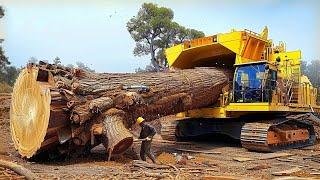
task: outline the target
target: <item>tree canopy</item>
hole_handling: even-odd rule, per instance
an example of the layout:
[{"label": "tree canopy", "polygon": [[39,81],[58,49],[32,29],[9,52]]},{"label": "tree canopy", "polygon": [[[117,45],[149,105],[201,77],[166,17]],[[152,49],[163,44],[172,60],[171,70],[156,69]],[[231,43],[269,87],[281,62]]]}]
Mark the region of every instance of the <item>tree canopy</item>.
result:
[{"label": "tree canopy", "polygon": [[59,57],[55,57],[57,58],[53,59],[53,63],[56,65],[62,64],[61,63],[61,61]]},{"label": "tree canopy", "polygon": [[[9,60],[8,59],[4,54],[4,52],[2,48],[2,45],[3,39],[0,39],[0,70],[2,70],[5,66],[10,64]],[[2,6],[0,6],[0,17],[1,19],[4,15],[4,10]]]},{"label": "tree canopy", "polygon": [[308,77],[311,82],[313,86],[319,88],[320,86],[320,75],[319,77],[320,69],[320,60],[313,60],[309,63],[303,61],[301,66],[301,70],[304,75],[308,76]]},{"label": "tree canopy", "polygon": [[90,72],[94,72],[96,71],[92,69],[82,62],[78,61],[77,60],[76,64],[78,68],[83,69]]},{"label": "tree canopy", "polygon": [[127,29],[136,43],[136,45],[133,52],[135,56],[139,56],[150,55],[151,61],[152,66],[158,71],[162,68],[166,67],[167,63],[164,54],[164,49],[177,42],[181,42],[192,39],[201,37],[205,36],[203,32],[193,29],[189,29],[184,27],[173,21],[174,16],[174,12],[169,8],[164,7],[160,7],[156,4],[150,3],[144,3],[136,15],[127,22]]},{"label": "tree canopy", "polygon": [[[12,86],[14,83],[17,76],[19,72],[19,69],[13,66],[8,66],[11,64],[7,57],[6,57],[2,48],[2,45],[3,39],[0,39],[0,92],[9,92],[12,90],[10,86]],[[2,18],[5,14],[5,12],[2,6],[0,6],[0,18]]]}]

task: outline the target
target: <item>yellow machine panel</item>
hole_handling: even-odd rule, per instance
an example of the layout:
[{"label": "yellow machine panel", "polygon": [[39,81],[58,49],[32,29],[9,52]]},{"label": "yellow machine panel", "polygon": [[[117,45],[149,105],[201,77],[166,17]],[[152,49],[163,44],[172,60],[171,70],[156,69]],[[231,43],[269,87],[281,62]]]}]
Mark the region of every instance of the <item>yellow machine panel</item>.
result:
[{"label": "yellow machine panel", "polygon": [[165,53],[170,67],[178,68],[182,69],[203,66],[224,66],[231,67],[236,64],[246,63],[256,61],[261,61],[263,58],[263,53],[265,48],[268,41],[265,36],[260,35],[255,33],[251,31],[246,30],[244,31],[233,31],[229,33],[219,34],[215,35],[184,42],[183,44],[180,44],[167,49]]},{"label": "yellow machine panel", "polygon": [[317,89],[313,87],[308,78],[301,73],[301,50],[287,51],[285,43],[281,42],[279,45],[275,46],[270,38],[268,40],[268,29],[266,28],[259,34],[248,30],[240,31],[233,30],[229,32],[192,40],[169,48],[165,51],[167,59],[171,68],[215,67],[229,70],[234,73],[232,81],[232,87],[225,88],[221,91],[219,102],[209,107],[187,111],[179,114],[185,118],[177,123],[174,135],[176,137],[191,137],[203,135],[211,133],[220,133],[240,140],[243,147],[250,150],[271,152],[289,148],[298,148],[314,144],[315,140],[315,129],[313,124],[320,124],[320,119],[315,112],[320,113],[320,108],[317,103]]},{"label": "yellow machine panel", "polygon": [[[211,66],[228,68],[236,70],[243,66],[251,66],[255,64],[263,63],[271,69],[267,71],[274,71],[277,77],[277,81],[268,101],[269,102],[243,102],[243,100],[235,101],[235,92],[230,92],[221,96],[221,99],[228,99],[216,107],[210,107],[186,112],[186,116],[193,117],[210,117],[219,118],[238,117],[244,113],[259,112],[302,112],[319,111],[319,107],[316,103],[317,89],[312,87],[312,85],[307,77],[302,75],[300,70],[301,60],[301,51],[286,51],[285,44],[281,42],[277,47],[273,45],[272,40],[268,39],[268,29],[266,28],[259,34],[248,30],[240,31],[231,30],[231,32],[218,34],[188,41],[170,48],[166,49],[165,53],[169,64],[171,68],[177,68],[181,69],[197,67],[207,67]],[[242,75],[238,77],[244,79],[238,82],[240,84],[246,81],[245,77],[250,78]],[[259,79],[262,84],[266,82],[266,79]],[[238,83],[234,80],[234,84]]]}]

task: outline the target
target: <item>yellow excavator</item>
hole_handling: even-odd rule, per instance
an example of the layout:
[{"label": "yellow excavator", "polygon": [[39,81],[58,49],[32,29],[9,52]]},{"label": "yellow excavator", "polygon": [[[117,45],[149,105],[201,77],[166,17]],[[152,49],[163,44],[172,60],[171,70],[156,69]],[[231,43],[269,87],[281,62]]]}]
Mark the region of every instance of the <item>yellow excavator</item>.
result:
[{"label": "yellow excavator", "polygon": [[320,107],[317,103],[317,88],[313,87],[307,76],[301,74],[301,50],[286,51],[285,43],[281,42],[276,46],[271,39],[268,39],[268,28],[266,27],[260,34],[247,30],[239,31],[233,30],[227,33],[223,33],[183,42],[167,49],[165,52],[170,68],[185,69],[199,67],[221,67],[234,73],[229,87],[224,88],[220,96],[219,102],[209,107],[187,111],[179,114],[182,119],[173,123],[176,130],[167,133],[179,138],[186,138],[215,133],[224,134],[240,140],[243,147],[255,151],[272,152],[284,149],[293,148],[298,148],[314,144],[316,140],[316,127],[320,125],[320,120],[316,114],[320,112]]}]

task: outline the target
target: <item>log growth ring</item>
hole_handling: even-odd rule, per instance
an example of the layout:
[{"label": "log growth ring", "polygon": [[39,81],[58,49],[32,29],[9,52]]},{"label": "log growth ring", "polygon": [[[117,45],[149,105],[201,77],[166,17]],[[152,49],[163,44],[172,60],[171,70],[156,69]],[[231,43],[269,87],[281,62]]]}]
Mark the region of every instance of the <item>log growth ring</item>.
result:
[{"label": "log growth ring", "polygon": [[41,146],[41,144],[44,140],[48,126],[50,114],[50,105],[51,101],[50,90],[39,84],[42,82],[38,82],[37,79],[39,69],[35,67],[23,69],[16,81],[13,90],[12,97],[12,101],[10,111],[10,122],[11,134],[15,147],[19,152],[21,156],[29,158],[33,156]]}]

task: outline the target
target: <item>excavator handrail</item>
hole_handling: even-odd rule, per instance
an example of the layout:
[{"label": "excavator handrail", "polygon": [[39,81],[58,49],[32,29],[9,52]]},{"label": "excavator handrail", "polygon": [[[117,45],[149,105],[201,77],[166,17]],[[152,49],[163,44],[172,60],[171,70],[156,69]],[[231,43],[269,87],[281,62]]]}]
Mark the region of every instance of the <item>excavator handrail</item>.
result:
[{"label": "excavator handrail", "polygon": [[253,31],[246,29],[243,30],[248,33],[261,38],[259,33],[257,33]]}]

